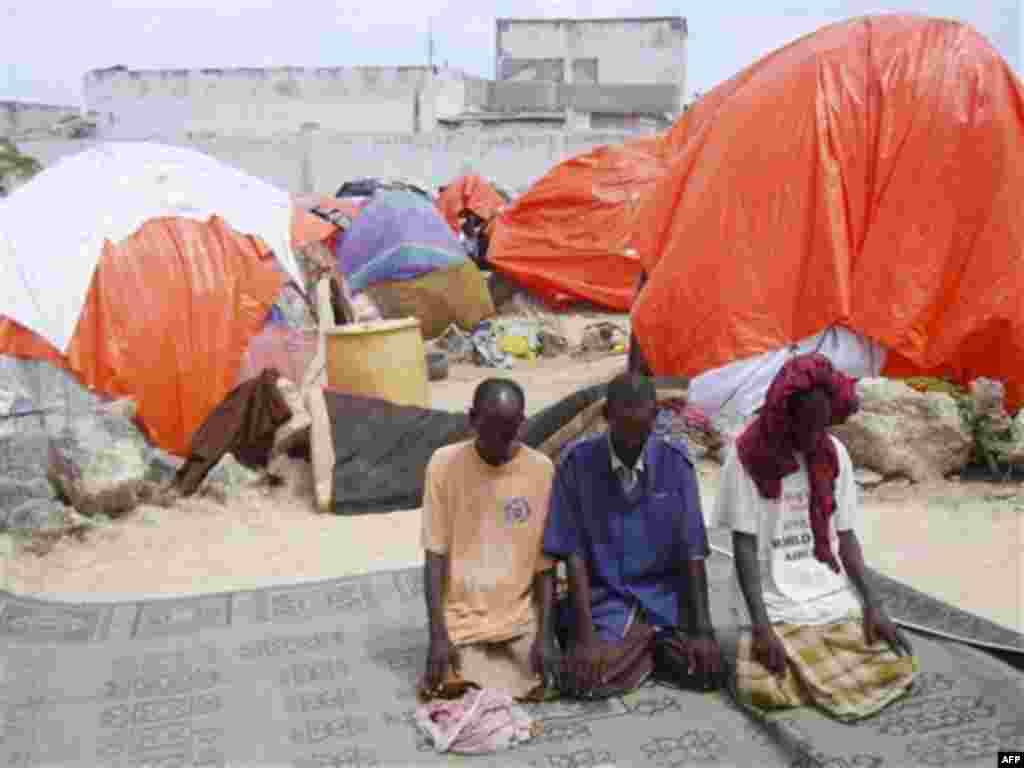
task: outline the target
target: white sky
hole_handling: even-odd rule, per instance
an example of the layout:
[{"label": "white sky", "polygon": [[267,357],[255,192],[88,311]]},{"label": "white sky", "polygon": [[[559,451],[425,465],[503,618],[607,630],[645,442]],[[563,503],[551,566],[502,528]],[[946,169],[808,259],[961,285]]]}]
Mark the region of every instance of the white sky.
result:
[{"label": "white sky", "polygon": [[491,78],[494,74],[494,22],[496,17],[609,16],[684,15],[690,28],[688,92],[707,90],[776,47],[832,21],[867,12],[894,10],[961,18],[989,37],[1005,57],[1017,68],[1021,24],[1018,0],[911,0],[883,3],[860,0],[822,0],[800,3],[793,0],[563,0],[392,0],[350,3],[339,0],[78,0],[62,4],[25,0],[0,0],[0,98],[78,104],[82,76],[90,69],[120,65],[132,68],[195,68],[199,67],[405,65],[426,64],[428,18],[433,18],[437,62]]}]

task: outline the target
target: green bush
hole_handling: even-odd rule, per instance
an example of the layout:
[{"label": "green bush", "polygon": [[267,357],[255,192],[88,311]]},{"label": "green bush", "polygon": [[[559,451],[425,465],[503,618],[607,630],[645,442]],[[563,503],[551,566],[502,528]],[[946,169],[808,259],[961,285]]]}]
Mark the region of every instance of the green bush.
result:
[{"label": "green bush", "polygon": [[0,138],[0,183],[9,178],[19,181],[26,181],[41,171],[43,167],[39,161],[32,157],[21,153],[10,139]]},{"label": "green bush", "polygon": [[1013,421],[1009,421],[1007,426],[1002,425],[989,414],[978,412],[975,402],[968,394],[955,397],[963,423],[973,438],[973,462],[986,464],[993,474],[1000,474],[1000,468],[1006,465],[1011,451],[1017,440],[1016,430]]}]

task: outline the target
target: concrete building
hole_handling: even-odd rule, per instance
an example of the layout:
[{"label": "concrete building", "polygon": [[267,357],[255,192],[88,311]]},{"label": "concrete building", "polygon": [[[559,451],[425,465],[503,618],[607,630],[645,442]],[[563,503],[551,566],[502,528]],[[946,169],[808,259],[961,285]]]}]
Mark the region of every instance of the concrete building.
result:
[{"label": "concrete building", "polygon": [[645,18],[549,19],[497,19],[495,80],[523,82],[539,81],[581,85],[671,85],[685,90],[687,25],[683,17],[649,17]]},{"label": "concrete building", "polygon": [[499,78],[493,82],[455,70],[424,67],[275,68],[204,69],[136,71],[121,67],[90,71],[84,78],[84,97],[88,108],[108,116],[100,121],[100,133],[108,138],[233,136],[254,138],[292,135],[312,126],[326,131],[359,134],[390,133],[422,133],[473,126],[486,130],[602,130],[644,132],[664,127],[680,112],[686,72],[686,24],[683,18],[664,19],[498,20],[497,27]]},{"label": "concrete building", "polygon": [[118,67],[86,73],[83,92],[88,107],[114,116],[102,128],[107,137],[174,136],[213,136],[268,137],[295,134],[308,126],[349,133],[426,133],[436,129],[438,112],[456,113],[462,108],[465,90],[461,81],[470,77],[460,72],[422,67],[252,68],[137,71]]},{"label": "concrete building", "polygon": [[10,138],[42,132],[49,132],[55,125],[80,118],[81,108],[65,105],[57,105],[17,101],[0,101],[0,138]]},{"label": "concrete building", "polygon": [[682,111],[686,82],[687,23],[683,17],[655,17],[651,18],[579,19],[498,19],[496,23],[496,54],[495,82],[476,85],[477,97],[466,100],[466,109],[458,115],[440,118],[440,123],[453,129],[473,125],[481,129],[610,130],[644,133],[666,128]]}]

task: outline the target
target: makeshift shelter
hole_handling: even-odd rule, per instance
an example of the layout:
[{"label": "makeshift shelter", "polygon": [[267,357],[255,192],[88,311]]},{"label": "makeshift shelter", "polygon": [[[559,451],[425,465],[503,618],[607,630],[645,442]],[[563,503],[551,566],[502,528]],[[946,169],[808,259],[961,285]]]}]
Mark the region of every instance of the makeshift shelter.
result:
[{"label": "makeshift shelter", "polygon": [[464,211],[470,211],[485,222],[491,222],[507,202],[496,189],[479,175],[469,174],[460,177],[444,188],[436,202],[437,207],[454,232],[459,233],[459,216]]},{"label": "makeshift shelter", "polygon": [[660,138],[647,137],[612,146],[604,146],[558,164],[494,220],[487,259],[497,272],[506,275],[549,304],[562,307],[584,300],[614,311],[629,311],[640,274],[640,262],[629,246],[635,223],[635,207],[642,193],[664,174]]},{"label": "makeshift shelter", "polygon": [[345,277],[352,292],[361,292],[374,283],[415,278],[440,268],[460,265],[466,261],[466,255],[460,243],[432,204],[421,196],[411,192],[386,190],[378,193],[365,204],[349,230],[339,240],[336,252],[339,270]]},{"label": "makeshift shelter", "polygon": [[[82,384],[108,397],[130,397],[137,403],[139,419],[154,444],[174,454],[185,455],[193,431],[235,385],[242,355],[253,336],[264,327],[270,309],[288,280],[301,287],[305,282],[291,249],[331,236],[336,228],[294,207],[286,193],[194,151],[148,143],[100,145],[50,167],[0,204],[0,342],[0,355],[47,361],[72,373]],[[59,222],[54,221],[54,201],[70,199],[75,205],[61,207]]]},{"label": "makeshift shelter", "polygon": [[419,317],[425,337],[438,335],[454,322],[468,329],[495,312],[485,280],[434,205],[414,192],[385,190],[377,193],[362,209],[349,230],[339,237],[337,249],[337,270],[345,279],[352,293],[367,292],[386,317],[414,316]]},{"label": "makeshift shelter", "polygon": [[691,398],[715,404],[745,393],[749,408],[759,405],[758,393],[786,358],[788,345],[830,348],[846,369],[894,376],[946,374],[962,384],[980,375],[1006,381],[1009,402],[1019,405],[1024,395],[1024,215],[1024,90],[1009,66],[982,36],[963,23],[905,15],[881,15],[831,25],[765,57],[701,99],[664,137],[669,170],[643,193],[633,227],[633,243],[650,277],[633,310],[633,329],[655,374],[692,376]]}]

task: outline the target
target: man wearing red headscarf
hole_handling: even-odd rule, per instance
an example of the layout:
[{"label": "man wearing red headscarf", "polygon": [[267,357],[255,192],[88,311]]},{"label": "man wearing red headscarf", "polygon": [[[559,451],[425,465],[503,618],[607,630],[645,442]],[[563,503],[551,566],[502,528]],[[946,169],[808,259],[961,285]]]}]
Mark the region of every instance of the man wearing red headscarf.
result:
[{"label": "man wearing red headscarf", "polygon": [[815,704],[841,720],[852,721],[872,715],[907,692],[918,670],[909,641],[888,617],[867,582],[861,548],[855,532],[857,494],[852,463],[844,446],[827,429],[843,422],[859,408],[854,380],[837,371],[823,354],[805,354],[791,358],[774,378],[760,413],[739,438],[724,467],[712,522],[732,528],[737,581],[733,615],[750,630],[741,632],[737,657],[736,692],[745,703],[766,710]]}]

